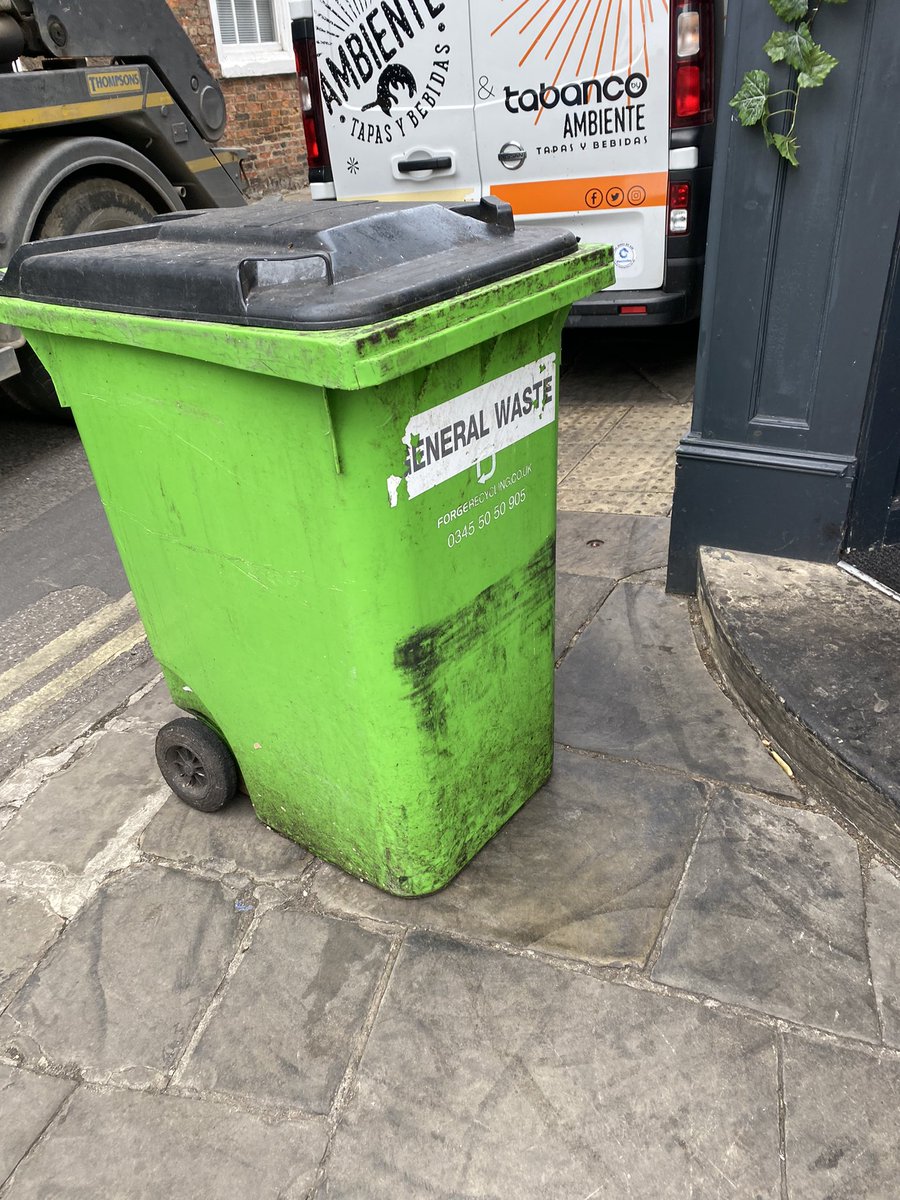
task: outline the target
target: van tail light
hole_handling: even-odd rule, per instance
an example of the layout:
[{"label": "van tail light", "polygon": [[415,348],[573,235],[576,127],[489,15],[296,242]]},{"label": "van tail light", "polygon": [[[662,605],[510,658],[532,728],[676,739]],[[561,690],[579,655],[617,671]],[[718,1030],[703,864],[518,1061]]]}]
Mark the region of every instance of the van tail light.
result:
[{"label": "van tail light", "polygon": [[713,0],[676,0],[672,7],[671,85],[671,123],[673,127],[697,126],[711,122],[714,115],[714,23]]},{"label": "van tail light", "polygon": [[670,182],[668,198],[668,234],[673,235],[684,235],[690,231],[690,210],[691,186],[689,182]]},{"label": "van tail light", "polygon": [[294,22],[294,49],[297,68],[301,113],[307,149],[310,182],[328,182],[332,178],[321,98],[320,82],[311,20],[303,19]]}]

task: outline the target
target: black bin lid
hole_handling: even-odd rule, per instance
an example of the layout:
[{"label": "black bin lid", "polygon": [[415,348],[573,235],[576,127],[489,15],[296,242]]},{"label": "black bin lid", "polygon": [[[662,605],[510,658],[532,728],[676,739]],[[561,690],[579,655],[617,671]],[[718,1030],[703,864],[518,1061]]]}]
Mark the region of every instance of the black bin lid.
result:
[{"label": "black bin lid", "polygon": [[266,201],[247,207],[169,214],[143,226],[26,244],[12,258],[0,291],[23,299],[131,314],[305,330],[342,328],[380,322],[453,297],[573,253],[578,238],[560,228],[533,225],[515,228],[510,207],[492,198],[470,205]]}]

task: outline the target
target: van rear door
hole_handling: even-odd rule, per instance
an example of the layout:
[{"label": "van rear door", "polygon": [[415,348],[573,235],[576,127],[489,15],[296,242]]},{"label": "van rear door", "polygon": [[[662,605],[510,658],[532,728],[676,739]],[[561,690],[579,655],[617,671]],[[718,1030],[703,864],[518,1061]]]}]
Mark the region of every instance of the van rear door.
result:
[{"label": "van rear door", "polygon": [[469,201],[481,198],[481,186],[476,145],[469,6],[460,0],[312,0],[318,74],[336,197],[346,199]]},{"label": "van rear door", "polygon": [[471,7],[475,119],[484,191],[510,202],[518,218],[562,222],[586,242],[613,244],[618,289],[659,288],[664,281],[670,128],[670,20],[667,0],[485,0]]}]

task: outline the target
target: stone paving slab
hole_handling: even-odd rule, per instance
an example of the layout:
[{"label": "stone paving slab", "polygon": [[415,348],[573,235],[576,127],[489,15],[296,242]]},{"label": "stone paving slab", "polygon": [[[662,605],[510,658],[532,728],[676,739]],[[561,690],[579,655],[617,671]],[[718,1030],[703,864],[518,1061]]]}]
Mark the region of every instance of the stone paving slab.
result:
[{"label": "stone paving slab", "polygon": [[327,1113],[347,1067],[391,948],[388,939],[365,931],[348,922],[287,910],[265,913],[220,1003],[178,1081],[192,1088],[237,1094],[315,1113]]},{"label": "stone paving slab", "polygon": [[656,393],[653,401],[636,404],[604,435],[601,441],[569,471],[558,485],[558,507],[567,510],[601,509],[611,512],[665,516],[671,510],[675,465],[675,451],[680,439],[689,429],[691,417],[691,406],[660,402]]},{"label": "stone paving slab", "polygon": [[319,869],[313,892],[326,910],[457,933],[568,956],[595,963],[643,963],[652,948],[679,881],[706,802],[696,784],[558,750],[551,780],[488,844],[449,886],[433,896],[416,899],[393,898],[329,865]]},{"label": "stone paving slab", "polygon": [[121,826],[159,792],[163,784],[155,762],[152,738],[147,733],[132,731],[104,733],[76,762],[44,784],[0,834],[0,863],[51,862],[79,873],[115,837]]},{"label": "stone paving slab", "polygon": [[140,842],[143,853],[181,867],[197,867],[226,874],[235,871],[242,871],[259,880],[298,877],[311,859],[309,853],[295,843],[271,830],[258,820],[248,797],[239,795],[217,813],[203,813],[191,808],[173,796],[166,802],[147,827]]},{"label": "stone paving slab", "polygon": [[657,1200],[694,1195],[707,1199],[780,1196],[776,1062],[772,1031],[715,1013],[700,1005],[605,983],[587,976],[413,934],[402,949],[360,1067],[355,1097],[337,1133],[323,1195],[332,1200],[422,1200],[527,1200],[554,1197]]},{"label": "stone paving slab", "polygon": [[793,764],[799,778],[837,810],[894,862],[900,864],[900,670],[900,626],[896,601],[831,563],[812,563],[718,549],[700,549],[698,596],[711,651],[723,676]]},{"label": "stone paving slab", "polygon": [[666,566],[668,549],[669,523],[665,518],[612,513],[559,511],[557,528],[557,569],[564,573],[620,580],[627,576]]},{"label": "stone paving slab", "polygon": [[657,585],[622,583],[617,587],[564,660],[557,673],[556,739],[567,745],[669,767],[690,773],[797,797],[797,788],[774,762],[748,723],[712,680],[698,653],[685,600],[665,594]]},{"label": "stone paving slab", "polygon": [[900,1109],[900,1062],[833,1046],[805,1042],[797,1038],[786,1038],[784,1055],[784,1083],[787,1183],[790,1200],[896,1200],[898,1193],[897,1114]]},{"label": "stone paving slab", "polygon": [[[582,392],[574,399],[565,390],[565,377],[563,383],[563,392],[557,415],[559,436],[559,447],[562,452],[569,442],[580,442],[594,445],[613,428],[618,421],[630,410],[631,403],[603,400],[596,397],[586,397]],[[639,381],[634,380],[635,387],[641,387]]]},{"label": "stone paving slab", "polygon": [[[130,723],[137,729],[151,733],[154,738],[159,728],[170,721],[186,714],[172,702],[168,687],[163,679],[159,679],[141,698],[124,712]],[[155,756],[151,755],[151,762],[155,767]]]},{"label": "stone paving slab", "polygon": [[311,1188],[325,1147],[325,1132],[322,1121],[292,1122],[267,1120],[220,1105],[173,1097],[127,1092],[97,1092],[83,1087],[40,1145],[18,1171],[4,1200],[179,1200],[233,1200],[236,1196],[257,1200],[304,1200]]},{"label": "stone paving slab", "polygon": [[685,878],[653,977],[657,981],[847,1036],[876,1040],[878,1028],[866,946],[861,874],[856,843],[827,817],[804,811],[782,808],[726,793],[714,802]]},{"label": "stone paving slab", "polygon": [[599,403],[595,400],[567,402],[565,380],[562,389],[562,401],[558,410],[558,479],[563,480],[629,410],[628,404]]},{"label": "stone paving slab", "polygon": [[615,579],[604,580],[582,575],[573,575],[558,573],[556,580],[556,603],[554,645],[554,659],[558,660],[581,628],[593,617],[615,586]]},{"label": "stone paving slab", "polygon": [[565,479],[570,472],[575,469],[597,444],[595,439],[587,439],[569,436],[562,440],[562,435],[558,446],[557,463],[557,475],[558,481]]},{"label": "stone paving slab", "polygon": [[49,1123],[64,1101],[74,1089],[75,1084],[67,1080],[38,1075],[22,1070],[0,1066],[0,1188]]},{"label": "stone paving slab", "polygon": [[[589,356],[590,365],[586,366],[583,354],[570,354],[568,345],[563,356],[560,391],[560,413],[573,406],[584,406],[598,414],[609,408],[630,408],[637,404],[645,404],[660,400],[660,391],[637,370],[605,347],[598,352],[597,340],[592,338],[588,344],[579,348]],[[584,424],[586,429],[592,429],[589,417]]]},{"label": "stone paving slab", "polygon": [[100,892],[71,923],[0,1019],[0,1051],[29,1063],[49,1062],[82,1070],[89,1076],[135,1085],[163,1086],[225,973],[250,916],[235,910],[235,899],[216,882],[191,877],[181,872],[141,867],[126,873]]},{"label": "stone paving slab", "polygon": [[[826,747],[893,799],[895,823],[900,809],[900,740],[897,735],[897,715],[900,710],[900,674],[897,670],[900,636],[896,604],[869,585],[828,563],[809,563],[725,550],[710,550],[703,553],[704,586],[730,641],[737,644],[766,689],[807,726]],[[852,638],[853,654],[844,652]]]},{"label": "stone paving slab", "polygon": [[883,1038],[887,1045],[900,1048],[900,881],[895,874],[882,865],[874,863],[870,867],[866,897],[867,931],[873,983],[883,1027]]},{"label": "stone paving slab", "polygon": [[63,921],[51,911],[40,899],[0,887],[0,1012],[5,1007],[27,972],[37,961],[51,944],[63,926]]},{"label": "stone paving slab", "polygon": [[696,327],[677,326],[667,329],[654,329],[654,336],[641,338],[639,345],[632,347],[621,346],[624,360],[662,393],[682,404],[690,403],[693,395],[696,371]]},{"label": "stone paving slab", "polygon": [[566,391],[564,378],[560,405],[557,413],[558,431],[558,458],[559,478],[563,479],[576,464],[577,458],[572,449],[581,448],[581,458],[611,431],[629,410],[631,404],[603,402],[596,400],[566,400]]},{"label": "stone paving slab", "polygon": [[[605,405],[621,398],[629,401],[670,399],[683,404],[690,401],[694,388],[697,346],[697,325],[693,323],[669,328],[598,330],[567,330],[564,336],[562,399],[589,397]],[[568,393],[564,384],[571,381]]]}]

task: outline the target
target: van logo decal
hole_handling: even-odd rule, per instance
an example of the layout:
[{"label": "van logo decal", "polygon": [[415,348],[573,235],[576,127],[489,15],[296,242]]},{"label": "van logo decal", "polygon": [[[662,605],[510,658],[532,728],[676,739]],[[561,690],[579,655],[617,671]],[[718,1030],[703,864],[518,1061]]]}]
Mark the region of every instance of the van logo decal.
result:
[{"label": "van logo decal", "polygon": [[[625,95],[628,103],[646,90],[650,67],[648,44],[648,24],[654,21],[652,0],[577,0],[564,11],[561,3],[546,20],[541,15],[546,7],[545,0],[522,0],[491,32],[492,39],[514,18],[524,18],[518,31],[523,49],[518,66],[523,67],[534,51],[539,50],[544,61],[557,60],[553,78],[538,88],[521,94],[523,100],[513,108],[510,102],[519,94],[506,89],[507,110],[535,112],[534,125],[538,125],[545,110],[559,104],[588,104],[588,98],[575,99],[579,84],[567,84],[557,90],[560,79],[573,73],[581,80],[588,74],[599,95],[612,80],[600,83],[607,74],[613,76],[618,95],[604,94],[603,99],[614,103]],[[578,9],[578,21],[571,21]]]},{"label": "van logo decal", "polygon": [[391,64],[383,70],[379,78],[377,88],[377,99],[363,106],[361,111],[365,112],[375,107],[379,107],[387,117],[391,116],[392,106],[399,104],[399,97],[392,92],[392,88],[399,87],[405,88],[411,100],[415,95],[417,90],[415,79],[407,67],[400,64]]},{"label": "van logo decal", "polygon": [[[442,96],[450,70],[451,46],[445,22],[438,20],[447,7],[443,0],[313,0],[321,94],[329,117],[336,115],[354,141],[377,145],[389,144],[408,137],[426,120]],[[399,54],[423,64],[414,73],[397,58]],[[427,49],[419,47],[419,41],[431,42]]]},{"label": "van logo decal", "polygon": [[502,146],[498,155],[498,159],[501,164],[509,170],[518,170],[524,163],[527,157],[525,149],[518,142],[507,142]]}]

